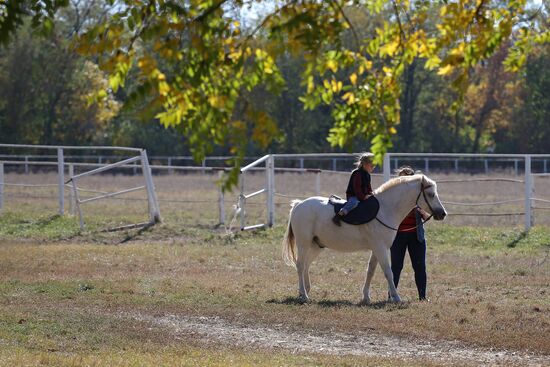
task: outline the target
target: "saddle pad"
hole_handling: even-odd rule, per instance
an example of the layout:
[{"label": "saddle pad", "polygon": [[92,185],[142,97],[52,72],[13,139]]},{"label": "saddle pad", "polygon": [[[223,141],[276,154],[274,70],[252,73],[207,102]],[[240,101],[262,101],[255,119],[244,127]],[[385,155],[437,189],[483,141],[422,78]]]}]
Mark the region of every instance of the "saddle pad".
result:
[{"label": "saddle pad", "polygon": [[[370,196],[365,200],[360,202],[358,206],[341,219],[348,224],[357,225],[364,224],[369,222],[375,218],[379,210],[379,203],[376,197]],[[346,201],[341,201],[329,200],[329,203],[334,206],[334,211],[336,215],[344,205]]]}]

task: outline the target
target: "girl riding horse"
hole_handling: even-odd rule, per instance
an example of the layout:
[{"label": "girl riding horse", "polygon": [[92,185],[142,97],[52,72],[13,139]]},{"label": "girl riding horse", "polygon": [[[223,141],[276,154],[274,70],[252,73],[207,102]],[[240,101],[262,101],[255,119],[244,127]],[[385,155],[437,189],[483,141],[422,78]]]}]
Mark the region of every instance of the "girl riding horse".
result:
[{"label": "girl riding horse", "polygon": [[341,226],[340,219],[358,206],[360,202],[366,200],[372,193],[371,178],[370,173],[372,173],[374,169],[374,165],[372,161],[374,155],[371,153],[363,153],[358,159],[356,163],[357,168],[352,171],[346,191],[346,196],[347,202],[333,218],[333,222],[338,226]]}]

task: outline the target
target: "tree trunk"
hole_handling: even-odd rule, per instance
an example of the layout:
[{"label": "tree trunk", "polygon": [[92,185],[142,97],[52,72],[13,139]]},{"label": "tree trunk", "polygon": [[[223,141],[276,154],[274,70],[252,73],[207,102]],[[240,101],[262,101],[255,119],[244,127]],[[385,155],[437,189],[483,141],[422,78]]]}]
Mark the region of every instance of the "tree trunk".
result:
[{"label": "tree trunk", "polygon": [[412,63],[406,67],[404,74],[404,86],[403,97],[401,103],[401,127],[404,149],[410,152],[413,140],[414,118],[414,109],[420,87],[415,88],[415,75],[417,64],[417,59],[414,59]]}]

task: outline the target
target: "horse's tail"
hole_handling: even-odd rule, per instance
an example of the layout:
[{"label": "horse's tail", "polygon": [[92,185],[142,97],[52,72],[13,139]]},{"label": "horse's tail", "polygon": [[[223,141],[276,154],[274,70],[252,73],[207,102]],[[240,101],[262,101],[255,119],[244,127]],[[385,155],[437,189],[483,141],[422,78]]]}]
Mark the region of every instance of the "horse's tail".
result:
[{"label": "horse's tail", "polygon": [[300,200],[293,200],[291,203],[291,207],[287,229],[283,239],[282,248],[282,256],[285,263],[290,266],[296,267],[296,247],[295,238],[292,227],[291,223],[293,211],[296,205],[300,203]]}]

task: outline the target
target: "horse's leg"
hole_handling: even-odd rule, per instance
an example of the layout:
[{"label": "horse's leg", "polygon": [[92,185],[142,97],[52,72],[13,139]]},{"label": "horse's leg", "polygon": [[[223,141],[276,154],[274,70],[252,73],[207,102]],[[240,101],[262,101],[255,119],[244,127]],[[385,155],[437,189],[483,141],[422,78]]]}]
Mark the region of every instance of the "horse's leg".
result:
[{"label": "horse's leg", "polygon": [[370,259],[368,264],[366,278],[365,283],[363,289],[363,297],[361,303],[362,304],[366,304],[370,303],[370,285],[375,272],[378,261],[374,253],[371,253]]},{"label": "horse's leg", "polygon": [[312,244],[312,236],[301,234],[296,234],[296,246],[297,250],[296,255],[296,267],[298,275],[298,284],[299,296],[301,300],[305,302],[309,301],[308,293],[310,288],[308,271],[312,260]]},{"label": "horse's leg", "polygon": [[310,266],[313,261],[320,253],[322,249],[316,244],[314,242],[309,249],[309,255],[307,258],[307,262],[305,262],[304,267],[305,265],[304,274],[304,280],[306,292],[309,294],[311,286],[310,284],[309,271]]},{"label": "horse's leg", "polygon": [[389,249],[385,245],[381,244],[373,247],[373,256],[375,256],[380,264],[385,276],[388,283],[389,291],[390,296],[392,301],[396,302],[400,302],[401,300],[393,281],[393,275],[390,264],[389,255]]},{"label": "horse's leg", "polygon": [[296,266],[298,274],[298,282],[299,298],[305,302],[309,301],[308,291],[306,287],[306,279],[309,281],[308,275],[307,277],[306,274],[307,266],[306,268],[307,257],[306,252],[302,251],[302,253],[298,252],[298,256]]}]

